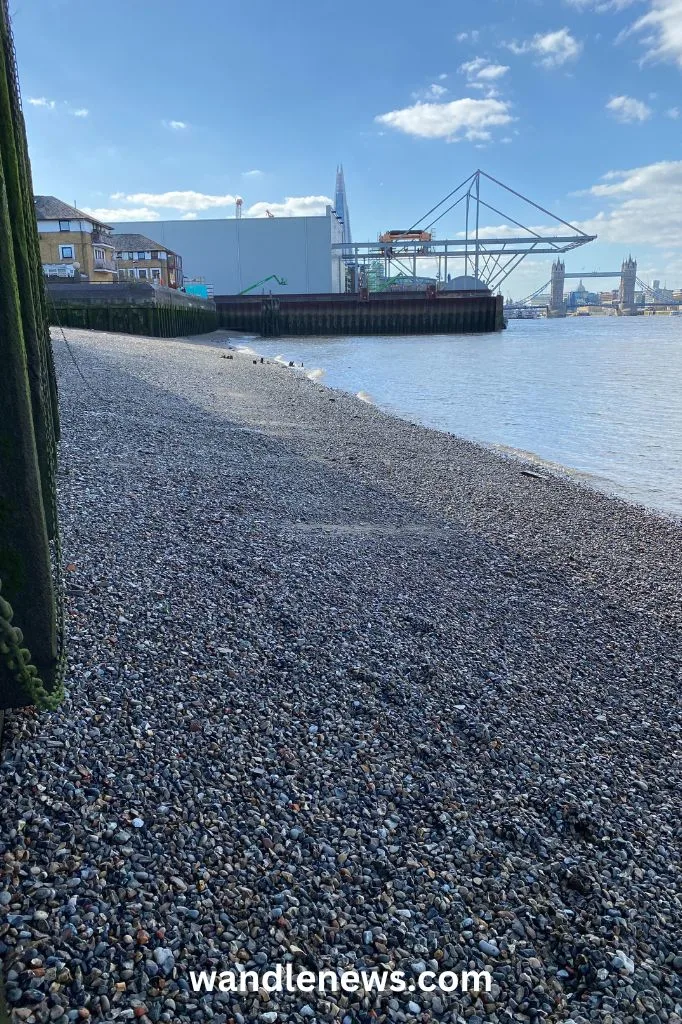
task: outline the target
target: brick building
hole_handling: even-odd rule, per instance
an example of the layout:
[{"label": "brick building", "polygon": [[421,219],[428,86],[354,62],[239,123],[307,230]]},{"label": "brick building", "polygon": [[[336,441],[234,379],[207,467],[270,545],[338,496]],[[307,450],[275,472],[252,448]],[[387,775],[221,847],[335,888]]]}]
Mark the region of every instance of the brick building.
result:
[{"label": "brick building", "polygon": [[136,233],[117,233],[113,236],[116,252],[116,262],[120,280],[137,279],[173,288],[181,288],[183,283],[182,260],[178,254],[166,247],[142,234]]},{"label": "brick building", "polygon": [[86,278],[92,283],[107,284],[118,279],[114,256],[114,246],[111,235],[111,227],[53,196],[35,196],[34,200],[38,227],[41,258],[46,277],[71,278],[77,281]]}]

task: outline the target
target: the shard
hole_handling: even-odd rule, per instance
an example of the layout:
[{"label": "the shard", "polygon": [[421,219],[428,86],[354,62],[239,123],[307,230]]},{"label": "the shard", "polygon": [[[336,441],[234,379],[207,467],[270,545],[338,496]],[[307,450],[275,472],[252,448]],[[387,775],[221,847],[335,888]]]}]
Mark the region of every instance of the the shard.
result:
[{"label": "the shard", "polygon": [[352,242],[348,207],[346,196],[343,167],[338,165],[336,175],[335,200],[335,212],[343,227],[343,242]]}]

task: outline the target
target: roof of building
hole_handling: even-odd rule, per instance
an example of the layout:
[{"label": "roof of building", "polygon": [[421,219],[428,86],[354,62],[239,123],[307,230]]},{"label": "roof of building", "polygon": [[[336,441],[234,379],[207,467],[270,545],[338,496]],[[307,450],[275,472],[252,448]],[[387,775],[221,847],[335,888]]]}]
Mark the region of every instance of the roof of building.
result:
[{"label": "roof of building", "polygon": [[167,246],[157,242],[144,235],[136,233],[114,233],[112,238],[117,251],[141,251],[160,250],[173,255],[177,255],[174,251]]},{"label": "roof of building", "polygon": [[442,286],[443,291],[476,290],[490,292],[488,287],[482,280],[470,275],[462,275],[445,282]]},{"label": "roof of building", "polygon": [[87,213],[67,204],[53,196],[41,196],[35,195],[34,202],[38,220],[60,220],[83,219],[107,230],[111,230],[112,226],[104,223]]}]

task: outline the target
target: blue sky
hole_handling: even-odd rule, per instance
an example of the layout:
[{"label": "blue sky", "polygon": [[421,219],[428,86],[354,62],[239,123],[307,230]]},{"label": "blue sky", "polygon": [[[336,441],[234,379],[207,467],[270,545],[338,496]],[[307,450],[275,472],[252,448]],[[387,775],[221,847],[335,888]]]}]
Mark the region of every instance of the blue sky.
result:
[{"label": "blue sky", "polygon": [[[74,201],[106,221],[234,216],[234,196],[243,196],[245,215],[320,213],[333,192],[336,163],[343,161],[354,239],[371,240],[382,230],[411,224],[477,166],[600,238],[567,256],[567,270],[615,269],[631,249],[638,260],[639,276],[682,287],[682,0],[493,0],[433,2],[423,8],[401,0],[358,5],[305,0],[227,4],[218,0],[101,4],[86,0],[13,0],[13,21],[36,192]],[[527,259],[505,290],[520,296],[549,278],[549,258]],[[440,237],[457,235],[462,223],[453,216],[436,228]],[[540,214],[524,211],[525,223],[544,229],[551,223]],[[487,226],[498,228],[505,219],[489,214]],[[497,207],[512,217],[521,212],[509,204]]]}]

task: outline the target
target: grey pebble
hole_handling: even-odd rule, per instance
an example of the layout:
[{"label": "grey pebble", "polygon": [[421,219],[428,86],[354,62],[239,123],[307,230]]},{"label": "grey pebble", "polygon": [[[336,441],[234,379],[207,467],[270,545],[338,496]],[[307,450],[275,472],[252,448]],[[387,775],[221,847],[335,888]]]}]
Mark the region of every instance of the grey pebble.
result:
[{"label": "grey pebble", "polygon": [[508,1020],[681,1024],[682,1009],[679,815],[680,672],[679,525],[550,473],[530,502],[515,460],[461,439],[399,419],[322,385],[235,351],[226,380],[217,337],[181,341],[66,330],[71,350],[53,329],[62,415],[60,506],[65,563],[69,666],[65,704],[54,713],[7,715],[0,785],[3,832],[3,927],[0,939],[9,1005],[42,1021],[131,1020],[143,1004],[142,1024],[311,1019],[366,1024],[370,1006],[359,993],[195,993],[189,970],[268,969],[287,959],[300,970],[399,968],[408,975],[489,965],[494,989],[481,1002],[463,993],[384,993],[376,1002],[379,1019],[503,1024]]}]

